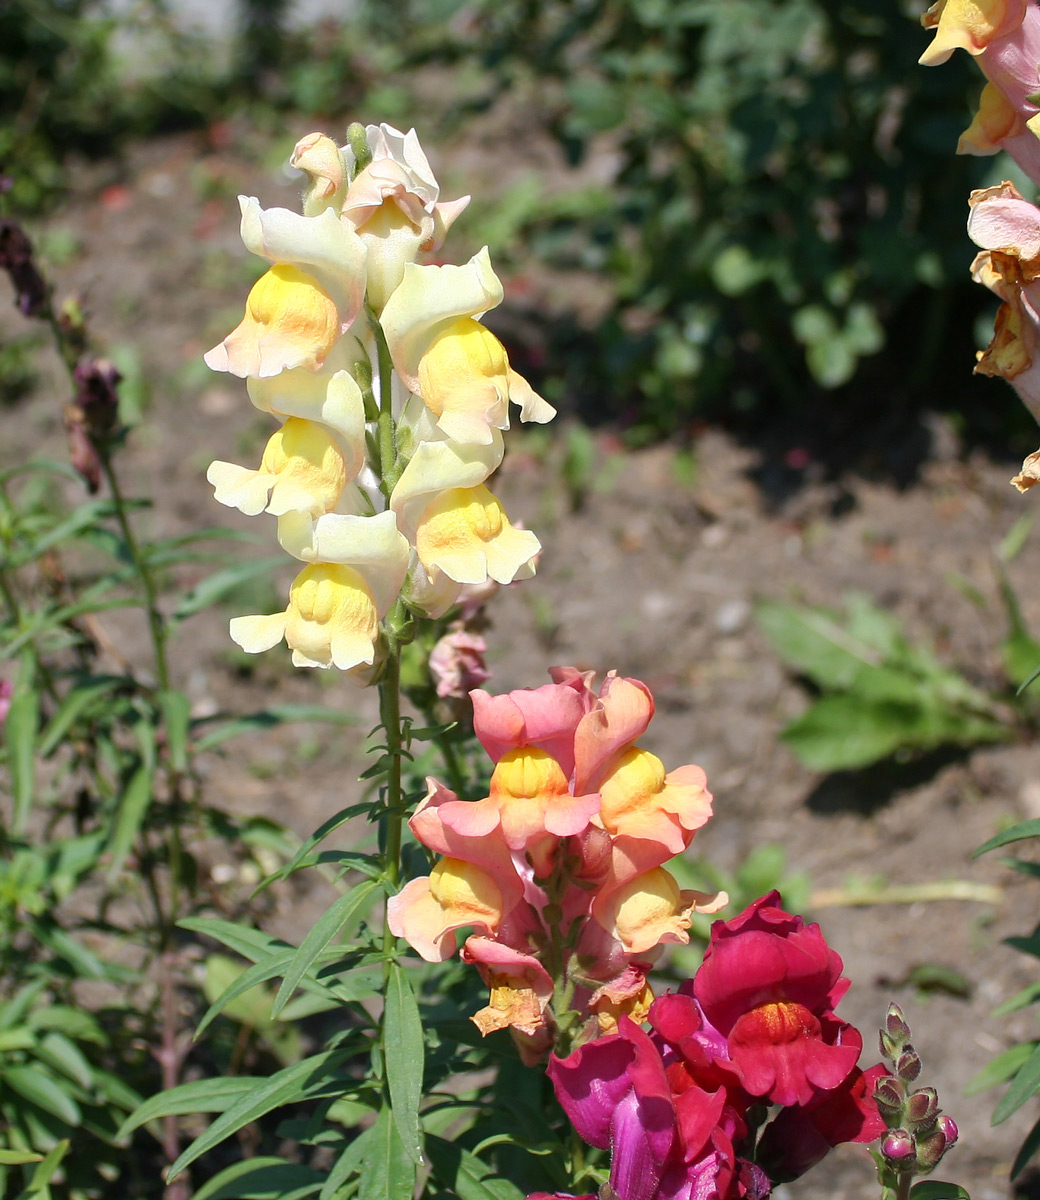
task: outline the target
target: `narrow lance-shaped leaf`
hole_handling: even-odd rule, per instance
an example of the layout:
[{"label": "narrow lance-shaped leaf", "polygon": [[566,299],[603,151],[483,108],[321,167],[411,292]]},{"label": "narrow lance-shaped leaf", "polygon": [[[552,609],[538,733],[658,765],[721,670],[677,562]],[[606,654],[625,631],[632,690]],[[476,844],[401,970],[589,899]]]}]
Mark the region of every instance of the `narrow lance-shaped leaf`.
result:
[{"label": "narrow lance-shaped leaf", "polygon": [[217,1113],[226,1111],[234,1103],[254,1090],[263,1081],[262,1077],[214,1077],[190,1082],[167,1090],[149,1098],[130,1115],[119,1130],[118,1139],[123,1139],[135,1129],[154,1119],[170,1115],[182,1115],[196,1113]]},{"label": "narrow lance-shaped leaf", "polygon": [[1040,1045],[1033,1052],[1015,1076],[1009,1088],[995,1109],[991,1119],[993,1125],[1000,1124],[1015,1112],[1040,1089]]},{"label": "narrow lance-shaped leaf", "polygon": [[117,817],[108,848],[112,859],[106,876],[109,882],[115,879],[121,871],[144,821],[153,797],[153,768],[151,762],[141,762],[131,776],[120,798]]},{"label": "narrow lance-shaped leaf", "polygon": [[365,914],[373,893],[381,888],[375,881],[366,881],[337,899],[323,915],[305,937],[289,965],[272,1007],[272,1018],[277,1017],[318,957],[344,926]]},{"label": "narrow lance-shaped leaf", "polygon": [[35,793],[35,770],[36,740],[39,718],[39,697],[34,685],[34,672],[31,656],[27,654],[23,659],[4,725],[4,741],[7,751],[13,801],[12,833],[19,837],[24,831]]},{"label": "narrow lance-shaped leaf", "polygon": [[171,1180],[194,1161],[243,1127],[274,1109],[318,1093],[349,1054],[341,1050],[334,1050],[314,1055],[279,1071],[254,1087],[229,1108],[199,1137],[183,1152],[170,1169],[167,1179]]},{"label": "narrow lance-shaped leaf", "polygon": [[410,1157],[401,1140],[395,1123],[388,1108],[384,1107],[380,1112],[374,1126],[368,1131],[358,1193],[358,1200],[411,1200],[415,1188],[416,1165]]},{"label": "narrow lance-shaped leaf", "polygon": [[398,962],[390,964],[384,1015],[384,1061],[394,1120],[404,1148],[417,1165],[423,1162],[418,1110],[421,1099],[424,1067],[424,1040],[418,1005],[409,980]]}]

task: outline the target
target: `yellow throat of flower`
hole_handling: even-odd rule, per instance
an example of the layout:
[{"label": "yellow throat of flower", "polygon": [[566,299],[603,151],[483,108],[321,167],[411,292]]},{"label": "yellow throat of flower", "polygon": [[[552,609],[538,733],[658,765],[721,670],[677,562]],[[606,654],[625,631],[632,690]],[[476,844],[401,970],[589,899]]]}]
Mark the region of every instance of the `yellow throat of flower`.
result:
[{"label": "yellow throat of flower", "polygon": [[278,333],[279,340],[296,347],[300,355],[300,365],[315,367],[321,363],[339,334],[339,320],[335,303],[314,277],[292,266],[280,264],[267,271],[252,288],[246,301],[246,321]]},{"label": "yellow throat of flower", "polygon": [[448,409],[459,407],[469,408],[475,403],[489,404],[508,396],[508,360],[503,346],[493,334],[473,318],[465,317],[456,321],[436,336],[421,360],[418,369],[421,394],[427,406],[436,416],[440,416]]},{"label": "yellow throat of flower", "polygon": [[[298,574],[291,587],[286,625],[286,642],[310,659],[327,663],[331,651],[334,659],[345,658],[350,649],[355,649],[354,662],[372,662],[373,646],[379,632],[379,620],[374,599],[361,574],[349,566],[321,563],[306,567]],[[343,651],[337,654],[337,645]]]},{"label": "yellow throat of flower", "polygon": [[498,887],[487,872],[462,860],[444,857],[432,870],[429,879],[430,894],[446,913],[452,914],[453,919],[465,918],[494,927],[501,918],[502,896]]},{"label": "yellow throat of flower", "polygon": [[509,751],[500,758],[493,773],[490,786],[490,795],[499,801],[543,799],[568,795],[568,783],[558,762],[542,749],[528,746]]},{"label": "yellow throat of flower", "polygon": [[[278,477],[278,488],[311,497],[312,502],[308,507],[317,512],[327,512],[333,509],[347,482],[347,470],[343,455],[328,429],[313,422],[298,418],[289,418],[268,442],[263,455],[260,472]],[[283,504],[271,511],[289,511]]]}]

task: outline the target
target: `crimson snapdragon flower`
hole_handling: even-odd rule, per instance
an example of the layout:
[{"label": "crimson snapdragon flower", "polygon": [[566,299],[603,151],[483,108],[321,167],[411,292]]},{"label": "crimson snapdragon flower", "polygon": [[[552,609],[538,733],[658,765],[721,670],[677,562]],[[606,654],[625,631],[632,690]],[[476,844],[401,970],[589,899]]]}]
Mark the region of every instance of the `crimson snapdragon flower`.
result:
[{"label": "crimson snapdragon flower", "polygon": [[[548,1070],[561,1104],[580,1136],[590,1144],[611,1151],[610,1185],[622,1200],[761,1200],[777,1181],[795,1179],[841,1141],[871,1142],[886,1129],[872,1096],[882,1065],[863,1073],[856,1065],[863,1037],[832,1011],[848,987],[840,958],[826,943],[818,927],[780,909],[778,893],[772,891],[731,921],[714,924],[706,957],[696,976],[649,1007],[649,1034],[627,1017],[620,1018],[617,1033],[588,1042],[566,1058],[551,1058]],[[759,1137],[770,1103],[782,1108]]]}]

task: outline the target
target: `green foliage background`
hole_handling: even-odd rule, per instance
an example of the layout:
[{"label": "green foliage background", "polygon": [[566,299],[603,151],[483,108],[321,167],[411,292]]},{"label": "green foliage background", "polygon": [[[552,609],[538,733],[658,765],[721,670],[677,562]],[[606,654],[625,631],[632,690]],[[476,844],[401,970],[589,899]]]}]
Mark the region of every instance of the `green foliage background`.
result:
[{"label": "green foliage background", "polygon": [[61,198],[62,162],[69,153],[109,153],[132,137],[238,117],[254,128],[284,129],[287,116],[335,129],[348,118],[416,121],[415,82],[422,72],[450,67],[453,87],[420,114],[427,140],[465,139],[468,120],[497,104],[517,105],[533,133],[549,133],[572,164],[605,153],[617,164],[613,183],[550,197],[522,185],[471,219],[495,230],[506,264],[592,271],[602,286],[601,317],[526,312],[513,340],[515,354],[554,398],[589,419],[618,419],[635,442],[670,435],[706,417],[745,427],[766,417],[816,424],[821,444],[887,425],[927,406],[967,411],[969,431],[1023,449],[1030,425],[998,384],[972,385],[968,376],[979,314],[993,306],[967,278],[972,249],[964,232],[967,192],[1010,171],[1004,161],[955,157],[957,136],[969,120],[982,81],[965,54],[934,70],[916,65],[928,38],[917,22],[922,5],[893,0],[528,0],[504,5],[487,0],[365,0],[345,23],[291,29],[282,0],[242,0],[234,46],[219,48],[187,37],[158,2],[136,6],[132,42],[148,53],[128,56],[125,25],[88,0],[15,0],[0,15],[0,153],[21,206]]}]

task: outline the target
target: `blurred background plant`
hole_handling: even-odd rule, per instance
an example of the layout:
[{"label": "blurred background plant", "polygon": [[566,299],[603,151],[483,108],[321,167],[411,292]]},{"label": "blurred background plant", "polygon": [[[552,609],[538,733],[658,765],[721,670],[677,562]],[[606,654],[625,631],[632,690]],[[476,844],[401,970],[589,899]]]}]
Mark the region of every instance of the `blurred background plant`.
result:
[{"label": "blurred background plant", "polygon": [[282,130],[287,112],[319,124],[365,109],[404,121],[420,96],[428,136],[464,138],[496,105],[513,111],[509,136],[533,145],[551,139],[578,174],[561,180],[516,175],[476,205],[467,229],[475,247],[491,240],[517,272],[537,263],[564,286],[554,300],[511,310],[518,353],[549,395],[591,421],[620,421],[631,444],[686,432],[708,418],[785,437],[796,424],[813,454],[831,460],[868,429],[867,454],[886,456],[890,433],[933,405],[950,413],[975,436],[1019,444],[1029,425],[1015,405],[987,403],[998,384],[966,386],[963,356],[948,351],[977,341],[974,326],[987,301],[971,289],[962,235],[967,190],[1016,173],[1005,161],[958,157],[952,153],[981,85],[962,55],[940,72],[913,69],[927,38],[915,28],[918,6],[903,1],[745,0],[721,5],[705,0],[533,0],[506,6],[475,0],[369,2],[304,15],[286,0],[240,0],[221,29],[194,30],[179,5],[150,0],[119,6],[99,0],[11,0],[0,16],[0,163],[15,164],[14,201],[22,213],[61,197],[69,156],[111,155],[132,137],[194,126],[226,141],[236,120],[248,120],[249,132]]},{"label": "blurred background plant", "polygon": [[989,603],[976,589],[958,578],[950,579],[992,623],[1002,622],[1005,629],[988,679],[976,668],[973,681],[957,668],[944,665],[930,646],[908,639],[898,618],[861,593],[846,596],[844,612],[762,598],[756,609],[757,620],[780,658],[801,676],[816,695],[808,709],[784,728],[781,737],[806,766],[819,771],[857,770],[891,757],[903,762],[942,747],[963,747],[1036,736],[1039,694],[1030,686],[1040,673],[1040,646],[1026,625],[1019,601],[1005,567],[1020,553],[1035,521],[1030,513],[1017,520],[993,555],[993,568],[1003,613],[994,620]]}]

